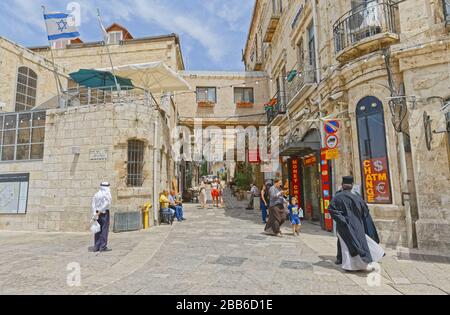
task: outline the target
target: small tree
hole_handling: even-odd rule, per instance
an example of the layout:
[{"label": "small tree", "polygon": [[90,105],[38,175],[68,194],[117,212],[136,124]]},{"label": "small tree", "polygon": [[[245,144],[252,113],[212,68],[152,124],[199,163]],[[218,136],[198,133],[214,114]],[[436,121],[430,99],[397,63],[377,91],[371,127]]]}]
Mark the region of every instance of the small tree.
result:
[{"label": "small tree", "polygon": [[245,163],[241,163],[237,165],[236,179],[235,177],[236,186],[240,189],[245,189],[245,190],[249,189],[249,187],[253,180],[252,168],[250,164]]}]

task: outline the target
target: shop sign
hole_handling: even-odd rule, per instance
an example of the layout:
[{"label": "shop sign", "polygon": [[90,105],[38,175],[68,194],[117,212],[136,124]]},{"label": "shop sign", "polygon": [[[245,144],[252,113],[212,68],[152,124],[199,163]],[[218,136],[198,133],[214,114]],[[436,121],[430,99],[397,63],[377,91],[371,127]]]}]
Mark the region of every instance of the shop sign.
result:
[{"label": "shop sign", "polygon": [[325,227],[327,231],[332,231],[333,227],[333,221],[328,211],[332,196],[331,195],[331,185],[330,166],[328,162],[327,155],[327,150],[321,150],[321,169],[322,191],[322,202],[323,202],[322,206],[325,223]]},{"label": "shop sign", "polygon": [[258,164],[256,163],[261,163],[260,154],[259,149],[254,150],[250,150],[249,148],[248,153],[248,162],[251,163]]},{"label": "shop sign", "polygon": [[324,125],[325,133],[329,135],[333,135],[336,134],[340,127],[340,123],[338,121],[334,120],[329,120],[331,121],[325,121]]},{"label": "shop sign", "polygon": [[338,147],[339,141],[338,137],[335,135],[328,135],[326,139],[326,145],[328,149],[334,149]]},{"label": "shop sign", "polygon": [[316,156],[310,156],[312,157],[308,157],[304,159],[304,165],[307,166],[312,166],[317,164],[317,160]]},{"label": "shop sign", "polygon": [[298,204],[301,205],[301,183],[299,173],[300,169],[299,168],[300,166],[299,159],[292,159],[291,162],[291,171],[292,191],[292,196],[297,198],[298,200]]},{"label": "shop sign", "polygon": [[389,175],[388,171],[387,158],[373,158],[375,159],[364,160],[363,163],[364,185],[365,196],[367,203],[386,204],[390,204],[392,201]]},{"label": "shop sign", "polygon": [[335,160],[339,159],[339,151],[336,147],[336,149],[332,149],[324,150],[325,152],[325,159],[328,160]]}]

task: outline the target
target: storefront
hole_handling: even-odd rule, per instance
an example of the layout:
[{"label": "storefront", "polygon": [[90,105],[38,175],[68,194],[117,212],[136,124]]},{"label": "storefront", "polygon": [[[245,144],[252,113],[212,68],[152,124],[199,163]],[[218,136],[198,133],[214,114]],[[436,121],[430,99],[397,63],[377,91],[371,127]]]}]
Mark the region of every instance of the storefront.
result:
[{"label": "storefront", "polygon": [[[299,203],[304,210],[306,220],[315,223],[320,224],[323,229],[329,230],[329,224],[326,224],[327,215],[326,211],[329,201],[324,205],[324,196],[326,200],[331,197],[330,184],[328,180],[323,182],[324,178],[329,179],[331,172],[331,167],[329,163],[325,161],[325,169],[321,154],[321,150],[320,135],[318,130],[314,129],[309,131],[301,141],[291,142],[282,148],[281,154],[288,163],[283,164],[283,175],[286,174],[289,185],[289,197],[295,196],[299,201]],[[324,173],[327,176],[323,177]]]}]

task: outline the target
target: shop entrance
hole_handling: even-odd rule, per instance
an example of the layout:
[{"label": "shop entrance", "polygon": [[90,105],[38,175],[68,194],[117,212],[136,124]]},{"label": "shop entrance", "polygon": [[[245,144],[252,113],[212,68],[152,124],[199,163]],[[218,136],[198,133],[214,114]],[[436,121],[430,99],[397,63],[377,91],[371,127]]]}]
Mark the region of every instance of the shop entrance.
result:
[{"label": "shop entrance", "polygon": [[321,222],[322,217],[320,204],[321,200],[321,195],[320,176],[317,156],[314,154],[309,156],[302,158],[303,162],[302,168],[303,172],[302,180],[303,184],[303,202],[304,210],[306,215],[306,219],[315,222]]}]

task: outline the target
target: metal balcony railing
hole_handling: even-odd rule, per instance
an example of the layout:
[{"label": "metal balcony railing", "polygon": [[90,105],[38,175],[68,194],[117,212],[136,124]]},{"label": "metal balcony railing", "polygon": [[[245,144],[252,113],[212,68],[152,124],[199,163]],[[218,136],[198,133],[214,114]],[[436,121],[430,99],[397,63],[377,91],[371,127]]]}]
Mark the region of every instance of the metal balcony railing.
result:
[{"label": "metal balcony railing", "polygon": [[274,104],[266,108],[266,111],[268,122],[269,125],[278,115],[281,115],[286,114],[287,110],[286,96],[284,92],[278,91],[275,95],[271,100]]},{"label": "metal balcony railing", "polygon": [[334,35],[335,49],[336,53],[339,53],[347,48],[355,45],[359,42],[378,34],[387,33],[397,34],[397,28],[395,19],[398,9],[397,5],[392,4],[388,1],[380,0],[373,0],[350,11],[343,15],[334,25]]},{"label": "metal balcony railing", "polygon": [[63,92],[63,103],[65,107],[71,107],[93,105],[116,104],[134,103],[149,106],[157,106],[157,103],[152,94],[142,89],[131,87],[122,86],[120,91],[116,91],[115,87],[93,88],[77,87]]},{"label": "metal balcony railing", "polygon": [[298,95],[303,91],[303,89],[315,83],[316,79],[316,73],[312,66],[301,66],[289,72],[286,82],[286,99],[287,105]]}]

